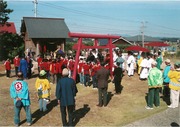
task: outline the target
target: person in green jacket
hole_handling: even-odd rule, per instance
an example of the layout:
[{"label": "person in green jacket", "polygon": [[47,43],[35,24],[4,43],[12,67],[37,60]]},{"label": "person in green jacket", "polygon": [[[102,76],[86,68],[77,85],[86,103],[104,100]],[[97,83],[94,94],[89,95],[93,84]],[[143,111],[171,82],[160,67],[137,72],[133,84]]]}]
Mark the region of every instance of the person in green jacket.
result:
[{"label": "person in green jacket", "polygon": [[157,64],[157,68],[160,70],[161,70],[161,66],[162,62],[161,52],[158,52],[158,58],[156,60]]},{"label": "person in green jacket", "polygon": [[157,63],[158,62],[154,61],[152,63],[152,68],[149,73],[148,84],[149,89],[148,98],[148,105],[144,108],[149,109],[153,109],[153,103],[155,103],[155,106],[158,107],[159,107],[160,103],[159,96],[159,88],[162,87],[163,82],[163,78],[162,73],[157,67]]}]

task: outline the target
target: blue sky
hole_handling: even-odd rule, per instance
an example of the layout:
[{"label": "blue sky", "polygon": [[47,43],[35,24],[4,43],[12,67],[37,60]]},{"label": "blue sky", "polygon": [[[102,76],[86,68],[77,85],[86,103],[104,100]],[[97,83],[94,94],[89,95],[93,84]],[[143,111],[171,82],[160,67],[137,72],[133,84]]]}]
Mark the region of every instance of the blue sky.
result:
[{"label": "blue sky", "polygon": [[[117,34],[121,36],[129,35],[132,36],[142,34],[142,22],[145,22],[144,34],[148,36],[159,37],[180,37],[180,1],[58,1],[38,0],[37,9],[37,17],[56,18],[64,18],[66,23],[68,27],[71,32],[83,33],[102,34]],[[8,16],[10,17],[9,22],[14,22],[18,33],[19,33],[21,24],[21,20],[25,17],[35,17],[34,11],[35,7],[32,1],[26,0],[27,1],[17,0],[7,0],[8,8],[15,10]]]}]

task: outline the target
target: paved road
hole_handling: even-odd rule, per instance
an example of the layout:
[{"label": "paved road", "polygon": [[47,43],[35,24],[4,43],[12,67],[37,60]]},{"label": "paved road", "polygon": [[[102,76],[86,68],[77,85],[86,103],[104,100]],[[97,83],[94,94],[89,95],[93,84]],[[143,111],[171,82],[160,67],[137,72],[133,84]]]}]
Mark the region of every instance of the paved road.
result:
[{"label": "paved road", "polygon": [[143,119],[127,125],[123,127],[142,126],[161,126],[176,127],[180,126],[180,105],[179,107],[174,109],[170,108],[168,108],[168,109],[161,113],[156,114],[150,117]]}]

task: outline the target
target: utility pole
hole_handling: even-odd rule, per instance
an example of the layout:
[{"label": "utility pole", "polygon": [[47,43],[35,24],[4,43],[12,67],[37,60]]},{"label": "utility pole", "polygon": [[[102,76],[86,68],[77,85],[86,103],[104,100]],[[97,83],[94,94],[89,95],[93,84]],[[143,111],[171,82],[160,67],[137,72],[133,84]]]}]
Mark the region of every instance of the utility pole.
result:
[{"label": "utility pole", "polygon": [[[37,17],[37,0],[35,0],[35,3],[33,0],[33,2],[35,5],[35,17]],[[36,46],[36,54],[39,55],[39,41],[37,41]]]},{"label": "utility pole", "polygon": [[35,17],[37,17],[37,0],[35,0]]},{"label": "utility pole", "polygon": [[143,20],[142,25],[142,47],[144,47],[144,33],[145,23],[148,23]]}]

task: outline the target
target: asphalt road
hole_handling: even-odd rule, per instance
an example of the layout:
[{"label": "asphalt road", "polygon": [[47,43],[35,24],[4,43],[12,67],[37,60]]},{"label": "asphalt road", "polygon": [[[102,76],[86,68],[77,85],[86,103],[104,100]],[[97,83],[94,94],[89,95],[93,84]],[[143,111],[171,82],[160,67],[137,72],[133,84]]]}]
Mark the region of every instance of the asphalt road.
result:
[{"label": "asphalt road", "polygon": [[175,127],[179,127],[180,125],[180,106],[177,108],[173,108],[175,109],[169,108],[163,112],[161,113],[156,114],[150,117],[143,119],[127,125],[123,127],[142,126],[162,126],[173,127],[171,126]]}]

